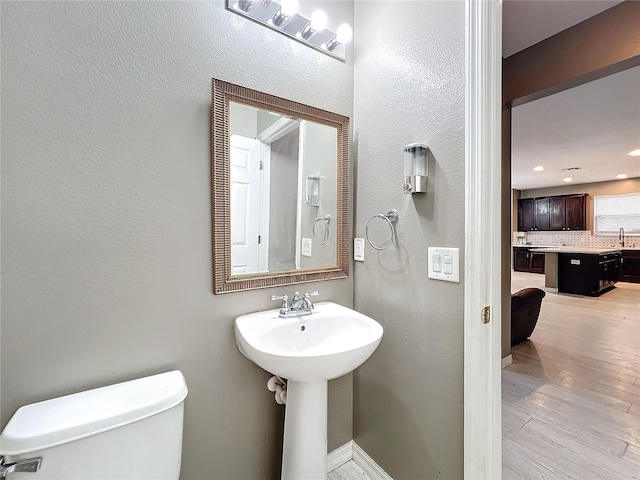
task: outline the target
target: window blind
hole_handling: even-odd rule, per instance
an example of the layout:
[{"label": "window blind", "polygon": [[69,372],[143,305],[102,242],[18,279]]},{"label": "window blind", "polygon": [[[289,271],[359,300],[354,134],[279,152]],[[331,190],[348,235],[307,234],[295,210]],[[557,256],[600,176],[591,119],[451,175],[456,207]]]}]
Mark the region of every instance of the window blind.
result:
[{"label": "window blind", "polygon": [[631,234],[640,235],[640,193],[636,193],[619,195],[609,195],[595,196],[594,201],[594,235],[617,235],[620,228],[624,228],[626,234]]}]

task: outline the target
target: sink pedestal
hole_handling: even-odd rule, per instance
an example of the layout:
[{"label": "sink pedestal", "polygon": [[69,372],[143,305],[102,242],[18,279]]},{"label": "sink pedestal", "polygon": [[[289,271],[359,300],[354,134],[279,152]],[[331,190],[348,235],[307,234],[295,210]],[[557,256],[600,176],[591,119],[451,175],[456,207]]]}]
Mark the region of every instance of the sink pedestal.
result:
[{"label": "sink pedestal", "polygon": [[327,380],[308,382],[304,382],[288,380],[287,385],[287,401],[285,411],[285,417],[282,472],[281,480],[314,480],[327,478],[327,404],[328,384]]}]

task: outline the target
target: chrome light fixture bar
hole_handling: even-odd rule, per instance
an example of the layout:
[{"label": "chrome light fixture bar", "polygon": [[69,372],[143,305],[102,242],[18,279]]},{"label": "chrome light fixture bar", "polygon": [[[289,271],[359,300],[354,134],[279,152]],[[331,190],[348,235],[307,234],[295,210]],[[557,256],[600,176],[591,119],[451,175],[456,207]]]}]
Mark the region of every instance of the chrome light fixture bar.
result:
[{"label": "chrome light fixture bar", "polygon": [[350,26],[345,24],[340,26],[335,34],[325,28],[327,21],[326,15],[321,11],[315,11],[310,20],[296,13],[299,0],[283,0],[279,3],[269,0],[226,0],[226,9],[276,31],[316,50],[341,61],[345,61],[345,44],[352,39],[352,30]]}]

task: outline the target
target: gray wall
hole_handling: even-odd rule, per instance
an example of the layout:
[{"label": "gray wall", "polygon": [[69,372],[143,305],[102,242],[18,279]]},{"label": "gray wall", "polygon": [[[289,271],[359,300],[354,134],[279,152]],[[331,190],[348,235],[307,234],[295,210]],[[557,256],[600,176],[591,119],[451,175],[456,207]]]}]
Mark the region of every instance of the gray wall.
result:
[{"label": "gray wall", "polygon": [[299,127],[283,137],[270,144],[271,153],[270,160],[270,176],[269,233],[269,250],[268,255],[269,271],[296,269],[296,230],[298,206],[299,137],[300,133]]},{"label": "gray wall", "polygon": [[[304,205],[304,197],[306,190],[303,185],[300,219],[300,226],[301,238],[312,238],[312,257],[300,256],[300,268],[308,268],[337,265],[337,173],[337,165],[327,161],[328,158],[337,158],[338,154],[337,145],[337,132],[336,128],[312,122],[302,122],[301,126],[302,138],[302,167],[301,178],[304,183],[308,175],[315,175],[320,176],[320,207],[308,207]],[[322,218],[328,213],[331,217],[328,227],[329,232],[327,236],[325,222],[317,222],[316,229],[317,241],[313,234],[314,223],[317,218]],[[327,241],[323,244],[318,243]]]},{"label": "gray wall", "polygon": [[[278,288],[217,296],[212,295],[210,125],[211,80],[212,76],[349,116],[353,106],[353,68],[225,11],[223,1],[158,3],[154,2],[2,2],[2,75],[2,427],[22,404],[175,368],[183,370],[189,387],[185,416],[183,478],[275,478],[278,474],[283,410],[266,389],[267,374],[238,353],[233,336],[233,320],[238,314],[275,307],[268,295],[289,289]],[[351,439],[351,376],[331,384],[329,449]],[[313,284],[325,298],[348,306],[352,305],[352,279]],[[351,3],[331,3],[326,6],[351,13]]]},{"label": "gray wall", "polygon": [[[463,479],[463,285],[427,279],[427,246],[459,246],[464,266],[464,65],[465,7],[463,2],[356,2],[355,127],[357,165],[356,216],[356,236],[364,236],[366,222],[373,215],[395,207],[401,216],[397,224],[398,241],[392,248],[379,254],[367,245],[364,263],[355,263],[355,308],[379,320],[386,331],[377,352],[354,375],[354,438],[392,477],[400,479],[436,478]],[[411,142],[425,142],[431,148],[429,194],[420,196],[403,195],[402,147]]]}]

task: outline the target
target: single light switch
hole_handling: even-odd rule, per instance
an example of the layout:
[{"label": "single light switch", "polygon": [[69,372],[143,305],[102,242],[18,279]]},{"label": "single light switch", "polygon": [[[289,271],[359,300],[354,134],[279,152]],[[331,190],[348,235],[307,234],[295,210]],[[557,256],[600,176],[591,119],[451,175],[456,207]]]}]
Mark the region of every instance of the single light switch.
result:
[{"label": "single light switch", "polygon": [[432,257],[433,263],[433,271],[436,272],[442,272],[441,257],[439,254],[433,254],[433,259]]},{"label": "single light switch", "polygon": [[437,247],[428,247],[428,278],[457,283],[459,283],[459,248]]},{"label": "single light switch", "polygon": [[453,257],[450,255],[445,255],[444,258],[444,273],[447,274],[452,274],[453,272]]},{"label": "single light switch", "polygon": [[312,240],[309,238],[302,238],[301,253],[302,256],[311,257],[312,255]]},{"label": "single light switch", "polygon": [[364,242],[364,238],[354,238],[354,260],[364,262],[364,251],[365,247]]}]

